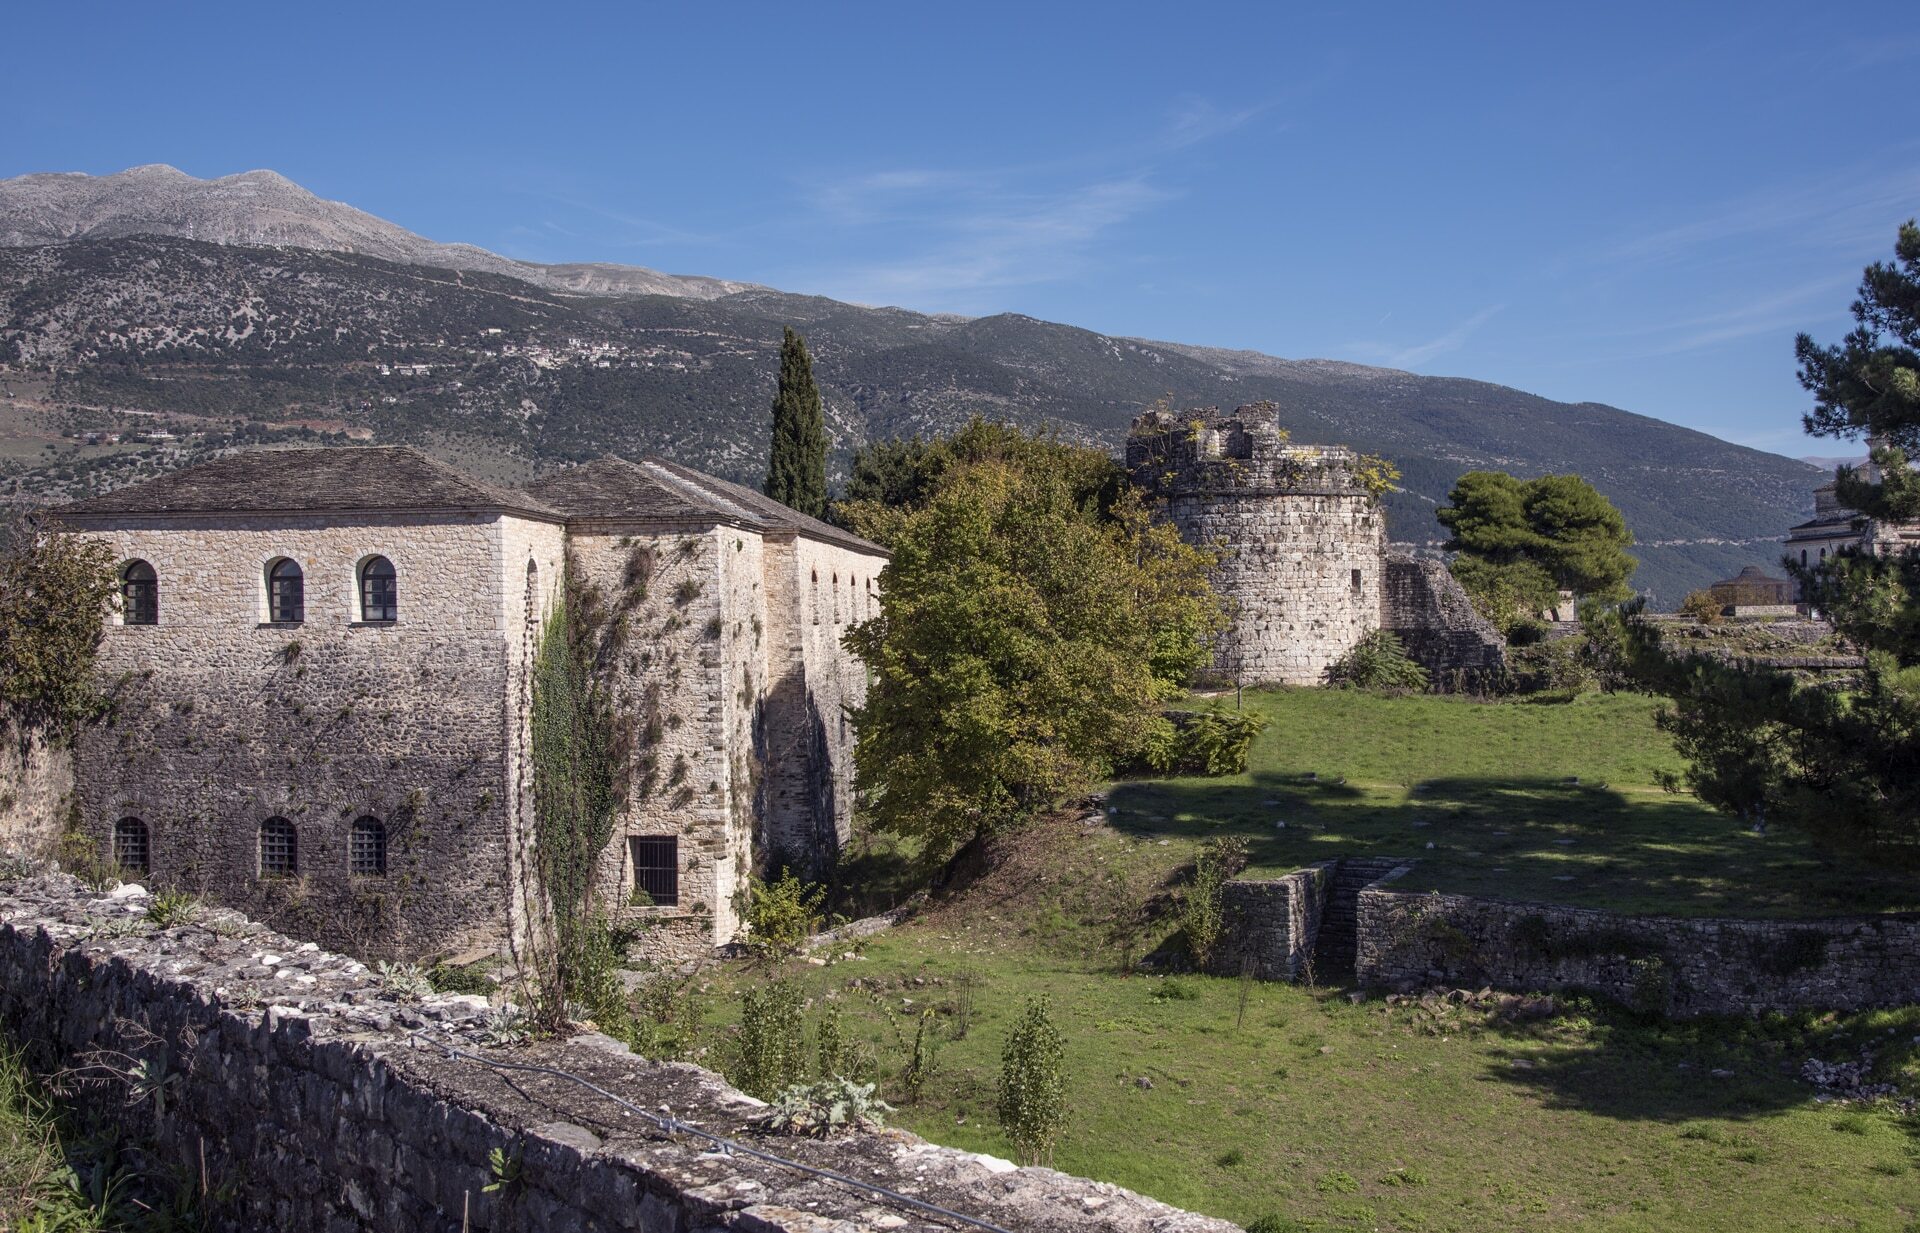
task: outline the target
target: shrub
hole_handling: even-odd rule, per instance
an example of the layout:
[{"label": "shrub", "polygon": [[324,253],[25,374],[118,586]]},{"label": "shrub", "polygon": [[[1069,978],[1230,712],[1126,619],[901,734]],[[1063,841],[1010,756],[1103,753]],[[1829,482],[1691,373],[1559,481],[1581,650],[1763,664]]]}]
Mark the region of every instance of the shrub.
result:
[{"label": "shrub", "polygon": [[1375,630],[1365,636],[1340,659],[1328,667],[1325,673],[1327,684],[1390,696],[1421,692],[1428,688],[1430,680],[1427,670],[1407,656],[1404,646],[1396,635],[1384,630]]},{"label": "shrub", "polygon": [[846,1053],[843,1036],[841,1011],[836,1007],[830,1007],[823,1013],[816,1030],[816,1073],[823,1079],[845,1075],[847,1071],[845,1064]]},{"label": "shrub", "polygon": [[630,1044],[644,1056],[658,1060],[690,1060],[698,1051],[703,1006],[698,991],[699,971],[683,975],[661,970],[640,984],[632,1003],[632,1025]]},{"label": "shrub", "polygon": [[797,953],[805,944],[820,921],[818,910],[825,897],[825,887],[809,887],[789,871],[783,871],[778,880],[768,883],[756,877],[750,879],[743,914],[749,927],[749,945],[770,957],[784,957]]},{"label": "shrub", "polygon": [[1203,713],[1172,711],[1165,713],[1172,727],[1164,739],[1151,742],[1141,756],[1145,767],[1158,774],[1174,774],[1219,776],[1245,772],[1251,743],[1267,724],[1266,716],[1251,712],[1230,712],[1216,706]]},{"label": "shrub", "polygon": [[1236,837],[1220,837],[1205,842],[1196,861],[1193,879],[1180,896],[1178,907],[1179,924],[1195,967],[1204,968],[1210,964],[1224,928],[1221,894],[1223,884],[1246,865],[1248,858],[1246,840]]},{"label": "shrub", "polygon": [[770,1102],[800,1079],[805,1066],[802,1033],[802,1001],[799,989],[787,980],[776,980],[746,989],[742,995],[742,1012],[739,1041],[739,1061],[733,1077],[738,1087],[748,1094]]},{"label": "shrub", "polygon": [[1720,623],[1723,617],[1723,605],[1710,591],[1702,589],[1690,592],[1682,601],[1678,609],[1679,614],[1709,625]]},{"label": "shrub", "polygon": [[783,1090],[762,1120],[764,1126],[775,1133],[824,1137],[848,1131],[881,1129],[884,1125],[884,1115],[895,1110],[876,1096],[874,1083],[858,1084],[843,1078],[828,1078],[809,1084],[794,1084]]},{"label": "shrub", "polygon": [[1032,998],[1005,1045],[996,1109],[998,1120],[1026,1164],[1038,1165],[1047,1163],[1066,1118],[1066,1092],[1063,1071],[1063,1040],[1050,1019],[1048,1004],[1045,998]]}]

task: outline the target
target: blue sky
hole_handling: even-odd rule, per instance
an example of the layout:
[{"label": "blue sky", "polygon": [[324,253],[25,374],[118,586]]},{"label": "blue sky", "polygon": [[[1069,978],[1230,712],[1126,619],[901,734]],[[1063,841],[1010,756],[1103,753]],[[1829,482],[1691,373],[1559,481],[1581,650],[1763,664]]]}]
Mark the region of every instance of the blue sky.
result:
[{"label": "blue sky", "polygon": [[1802,438],[1790,340],[1797,329],[1837,339],[1862,265],[1889,254],[1897,224],[1920,209],[1920,5],[1547,5],[1488,6],[710,4],[672,6],[24,5],[8,17],[9,69],[0,79],[0,176],[166,162],[203,177],[265,167],[439,240],[467,241],[530,260],[610,260],[930,311],[1020,312],[1113,333],[1382,364],[1500,382],[1562,399],[1603,401],[1788,454],[1852,452],[1848,444]]}]

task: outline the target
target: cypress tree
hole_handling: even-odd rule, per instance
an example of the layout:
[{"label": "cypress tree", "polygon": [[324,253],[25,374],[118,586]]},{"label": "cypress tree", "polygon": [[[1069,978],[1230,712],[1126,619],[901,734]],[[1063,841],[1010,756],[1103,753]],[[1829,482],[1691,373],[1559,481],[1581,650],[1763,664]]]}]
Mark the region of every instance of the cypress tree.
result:
[{"label": "cypress tree", "polygon": [[812,372],[811,360],[803,337],[788,327],[782,345],[780,374],[772,408],[773,420],[768,474],[762,491],[797,511],[817,518],[826,511],[826,438],[821,397]]}]

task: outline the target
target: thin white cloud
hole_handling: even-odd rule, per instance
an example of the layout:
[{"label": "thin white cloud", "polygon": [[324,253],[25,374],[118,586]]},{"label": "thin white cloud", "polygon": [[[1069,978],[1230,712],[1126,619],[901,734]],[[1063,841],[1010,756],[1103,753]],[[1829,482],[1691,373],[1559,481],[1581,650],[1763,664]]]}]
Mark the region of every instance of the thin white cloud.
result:
[{"label": "thin white cloud", "polygon": [[[1894,225],[1920,208],[1920,168],[1907,165],[1892,173],[1853,167],[1730,200],[1705,216],[1635,236],[1613,246],[1602,258],[1607,262],[1671,263],[1707,249],[1733,242],[1750,243],[1765,236],[1798,246],[1847,247],[1890,239]],[[1905,150],[1890,152],[1899,157],[1911,153]]]},{"label": "thin white cloud", "polygon": [[1387,364],[1394,368],[1415,369],[1440,356],[1458,350],[1489,320],[1501,311],[1504,305],[1495,304],[1482,309],[1441,334],[1424,342],[1394,350],[1388,350],[1385,356]]}]

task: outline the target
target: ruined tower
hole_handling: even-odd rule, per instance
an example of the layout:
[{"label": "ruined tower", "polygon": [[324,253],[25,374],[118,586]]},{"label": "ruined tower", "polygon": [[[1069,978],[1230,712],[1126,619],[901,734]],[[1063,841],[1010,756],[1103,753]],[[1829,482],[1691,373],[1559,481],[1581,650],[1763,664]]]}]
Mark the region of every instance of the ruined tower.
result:
[{"label": "ruined tower", "polygon": [[1360,457],[1348,448],[1289,445],[1276,426],[1274,408],[1263,403],[1223,415],[1212,409],[1184,413],[1150,412],[1134,420],[1126,446],[1126,464],[1136,484],[1163,504],[1165,515],[1188,542],[1222,552],[1212,582],[1229,608],[1230,627],[1216,640],[1214,672],[1223,679],[1252,683],[1319,684],[1327,667],[1380,625],[1386,523],[1377,498],[1360,473]]}]

